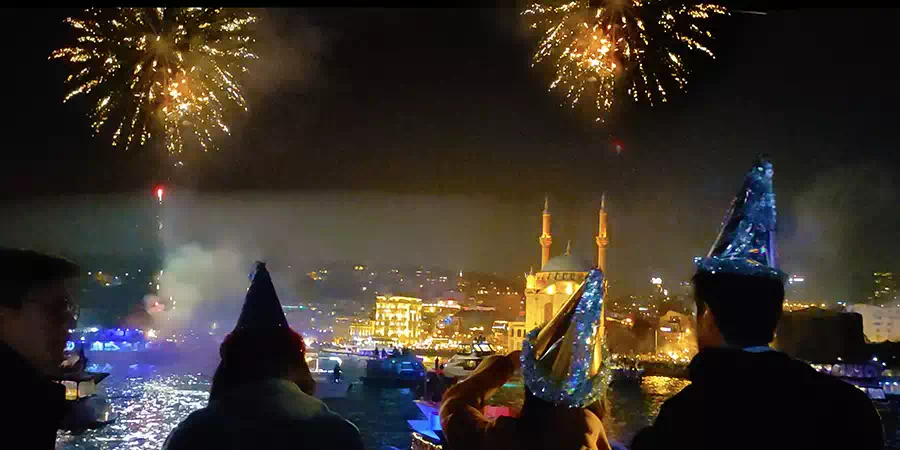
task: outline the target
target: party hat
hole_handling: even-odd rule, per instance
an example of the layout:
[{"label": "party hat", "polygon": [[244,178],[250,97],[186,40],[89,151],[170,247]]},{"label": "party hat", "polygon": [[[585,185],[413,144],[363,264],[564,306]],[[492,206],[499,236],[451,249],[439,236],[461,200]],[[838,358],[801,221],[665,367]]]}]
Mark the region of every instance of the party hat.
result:
[{"label": "party hat", "polygon": [[288,324],[273,284],[269,273],[264,262],[256,262],[255,272],[251,278],[251,284],[246,295],[242,310],[234,330],[247,329],[255,329],[281,327],[287,328]]},{"label": "party hat", "polygon": [[552,404],[573,407],[585,407],[602,398],[611,377],[608,361],[608,352],[605,346],[603,305],[606,288],[606,283],[602,270],[592,269],[579,289],[565,302],[557,313],[547,324],[532,331],[526,336],[521,356],[525,384],[535,396]]},{"label": "party hat", "polygon": [[719,235],[706,257],[697,261],[698,271],[713,273],[719,272],[753,276],[775,277],[783,280],[786,276],[778,268],[775,243],[776,225],[776,211],[775,196],[772,179],[774,172],[772,163],[764,156],[760,156],[746,175],[742,186],[733,200]]}]

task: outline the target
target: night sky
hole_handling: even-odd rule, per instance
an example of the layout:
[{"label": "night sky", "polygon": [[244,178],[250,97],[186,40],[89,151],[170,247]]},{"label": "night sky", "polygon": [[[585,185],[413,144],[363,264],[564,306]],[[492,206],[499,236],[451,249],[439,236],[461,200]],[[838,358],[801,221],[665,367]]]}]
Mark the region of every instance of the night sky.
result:
[{"label": "night sky", "polygon": [[[652,274],[679,281],[691,276],[691,257],[704,254],[715,237],[722,217],[756,153],[769,153],[775,162],[781,260],[786,271],[805,275],[814,294],[825,301],[862,300],[874,269],[900,271],[898,154],[896,34],[897,10],[772,11],[766,16],[737,15],[717,27],[717,60],[696,60],[689,90],[654,108],[623,103],[607,125],[595,125],[585,111],[560,106],[560,97],[546,89],[550,75],[529,63],[534,40],[524,31],[513,9],[345,10],[281,10],[264,12],[259,37],[261,59],[245,84],[251,112],[234,120],[234,134],[213,154],[187,156],[181,187],[192,190],[194,207],[181,212],[184,234],[178,241],[203,241],[204,230],[227,228],[231,240],[259,233],[254,223],[229,223],[250,210],[275,231],[254,246],[270,253],[288,239],[297,258],[409,263],[519,273],[539,263],[539,217],[544,193],[549,192],[554,219],[554,254],[562,253],[567,239],[586,260],[595,256],[596,212],[601,191],[609,195],[611,277],[626,290],[643,290]],[[90,137],[85,102],[62,104],[64,67],[46,57],[70,36],[62,21],[68,11],[7,11],[6,35],[5,85],[7,145],[0,180],[12,218],[0,227],[5,243],[65,251],[128,252],[143,245],[125,231],[139,215],[130,199],[147,192],[161,179],[160,154],[150,149],[123,152]],[[265,196],[268,206],[252,210],[248,203]],[[215,222],[197,211],[221,210]],[[623,142],[624,152],[617,156],[612,140]]]}]

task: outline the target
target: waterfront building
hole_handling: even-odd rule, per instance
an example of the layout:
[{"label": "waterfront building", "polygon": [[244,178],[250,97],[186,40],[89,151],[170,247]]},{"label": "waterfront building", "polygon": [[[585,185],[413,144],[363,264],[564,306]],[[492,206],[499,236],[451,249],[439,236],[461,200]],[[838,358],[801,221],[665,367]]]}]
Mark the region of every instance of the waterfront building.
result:
[{"label": "waterfront building", "polygon": [[374,336],[374,324],[372,320],[364,319],[358,319],[350,323],[349,328],[349,336],[351,340],[358,341],[362,341]]},{"label": "waterfront building", "polygon": [[588,270],[593,267],[598,267],[605,272],[607,268],[607,250],[609,243],[607,228],[607,216],[604,194],[599,214],[599,230],[595,240],[598,247],[598,258],[596,266],[586,261],[582,261],[571,253],[571,242],[567,247],[565,254],[550,258],[550,247],[552,242],[551,229],[551,216],[546,198],[542,218],[542,232],[538,239],[541,249],[541,269],[535,274],[532,270],[526,277],[525,302],[525,325],[527,330],[531,330],[550,320],[563,304],[585,280]]},{"label": "waterfront building", "polygon": [[400,343],[405,345],[416,342],[420,334],[420,327],[422,299],[418,298],[392,295],[376,297],[376,314],[374,326],[374,335],[378,337],[396,338]]},{"label": "waterfront building", "polygon": [[900,308],[894,307],[882,307],[878,305],[855,304],[847,307],[847,311],[857,313],[862,316],[863,328],[863,332],[867,340],[874,343],[889,341],[894,342],[900,342]]}]

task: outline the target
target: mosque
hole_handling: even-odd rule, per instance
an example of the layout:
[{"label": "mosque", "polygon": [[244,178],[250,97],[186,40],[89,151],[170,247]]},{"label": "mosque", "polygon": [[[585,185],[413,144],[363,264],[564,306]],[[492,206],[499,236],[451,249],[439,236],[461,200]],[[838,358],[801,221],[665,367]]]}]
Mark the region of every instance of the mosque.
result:
[{"label": "mosque", "polygon": [[595,239],[598,249],[597,265],[580,259],[571,253],[571,242],[567,246],[565,254],[550,258],[550,251],[552,242],[551,229],[551,215],[549,209],[549,203],[546,197],[542,217],[542,232],[539,238],[541,249],[541,269],[536,273],[531,272],[526,276],[525,304],[526,308],[525,327],[526,332],[548,322],[585,279],[589,270],[595,266],[606,272],[607,266],[607,250],[609,243],[607,232],[607,216],[604,193],[599,214],[599,230]]}]

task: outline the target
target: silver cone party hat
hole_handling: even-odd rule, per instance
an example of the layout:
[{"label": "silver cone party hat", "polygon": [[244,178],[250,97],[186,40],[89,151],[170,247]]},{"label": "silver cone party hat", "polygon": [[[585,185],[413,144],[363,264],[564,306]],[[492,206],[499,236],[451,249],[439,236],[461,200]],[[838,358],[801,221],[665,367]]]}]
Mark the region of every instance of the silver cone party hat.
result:
[{"label": "silver cone party hat", "polygon": [[536,397],[553,404],[574,407],[585,407],[602,398],[609,383],[611,375],[608,359],[608,352],[605,346],[603,305],[606,289],[606,281],[601,270],[592,268],[583,284],[562,306],[553,318],[546,324],[529,333],[524,343],[521,357],[525,384]]}]

